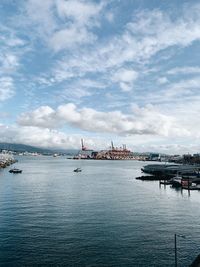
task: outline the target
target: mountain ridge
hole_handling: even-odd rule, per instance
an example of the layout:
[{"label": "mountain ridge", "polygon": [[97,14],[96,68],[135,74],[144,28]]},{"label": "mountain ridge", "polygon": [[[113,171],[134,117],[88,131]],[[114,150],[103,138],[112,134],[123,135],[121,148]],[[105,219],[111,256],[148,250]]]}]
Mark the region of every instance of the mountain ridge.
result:
[{"label": "mountain ridge", "polygon": [[73,154],[77,152],[79,150],[73,149],[57,149],[45,148],[28,145],[16,143],[8,143],[0,142],[0,150],[6,150],[18,152],[23,152],[38,153],[49,154],[60,153]]}]

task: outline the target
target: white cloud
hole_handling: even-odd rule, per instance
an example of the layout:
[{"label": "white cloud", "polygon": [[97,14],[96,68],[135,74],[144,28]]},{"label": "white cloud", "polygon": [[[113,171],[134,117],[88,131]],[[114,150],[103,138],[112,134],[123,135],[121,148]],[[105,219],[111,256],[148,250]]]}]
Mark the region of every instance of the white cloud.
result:
[{"label": "white cloud", "polygon": [[61,0],[57,0],[56,3],[57,8],[59,16],[66,19],[71,19],[81,26],[86,25],[90,26],[90,24],[97,24],[96,19],[103,6],[102,4],[97,4],[91,1],[73,0],[67,0],[69,1]]},{"label": "white cloud", "polygon": [[[0,142],[16,143],[36,146],[38,147],[49,148],[72,149],[80,149],[80,141],[83,136],[76,134],[78,135],[69,135],[63,132],[46,128],[34,127],[26,127],[14,125],[7,126],[0,123]],[[104,148],[106,141],[100,138],[92,138],[88,136],[84,136],[85,137],[87,146],[92,149],[100,148]]]},{"label": "white cloud", "polygon": [[[198,99],[199,101],[200,78],[197,75],[197,77],[194,77],[186,79],[181,80],[177,82],[169,82],[160,86],[155,90],[150,90],[144,93],[145,94],[140,94],[137,96],[137,100],[142,102],[145,103],[151,103],[160,107],[160,109],[165,109],[165,105],[168,105],[168,110],[170,110],[175,107],[179,104],[183,102],[186,107],[189,103],[193,103],[194,101]],[[176,117],[178,116],[177,112],[173,113],[175,114],[171,113],[171,114]],[[170,105],[172,107],[169,107],[169,103]]]},{"label": "white cloud", "polygon": [[13,79],[10,77],[0,77],[0,101],[4,101],[10,98],[14,95],[14,86]]},{"label": "white cloud", "polygon": [[137,14],[134,21],[128,24],[127,28],[126,39],[131,42],[136,41],[137,46],[135,47],[141,49],[136,51],[141,58],[148,58],[153,55],[159,51],[171,46],[186,46],[190,45],[194,41],[200,39],[200,31],[199,26],[200,20],[196,12],[200,10],[200,5],[196,5],[195,7],[188,10],[184,10],[181,17],[176,18],[178,19],[173,19],[165,13],[158,10],[150,11],[144,11]]},{"label": "white cloud", "polygon": [[179,81],[180,82],[170,84],[166,90],[165,89],[165,94],[164,94],[167,99],[170,100],[170,98],[177,97],[186,97],[195,94],[196,96],[199,91],[200,87],[200,79],[199,77],[195,77],[191,79],[187,79]]},{"label": "white cloud", "polygon": [[164,84],[168,83],[168,79],[165,77],[160,77],[160,79],[159,77],[157,81],[159,85],[160,83],[161,85]]},{"label": "white cloud", "polygon": [[195,66],[193,67],[177,67],[172,69],[168,71],[167,72],[167,73],[172,75],[181,74],[199,74],[200,72],[200,67]]},{"label": "white cloud", "polygon": [[[46,128],[26,126],[9,125],[0,124],[0,142],[14,143],[30,145],[46,148],[75,149],[79,149],[81,144],[80,143],[81,138],[83,138],[83,134],[67,134],[63,132]],[[124,137],[114,138],[114,145],[119,146],[126,143],[128,148],[134,151],[145,152],[153,151],[157,152],[161,152],[170,154],[177,153],[189,153],[187,152],[195,153],[199,152],[200,148],[198,140],[194,141],[189,140],[187,144],[184,142],[175,142],[178,140],[173,140],[173,141],[161,139],[157,137],[147,136],[141,140],[141,136],[137,135],[134,138],[134,143],[132,137]],[[84,138],[86,146],[91,149],[108,149],[110,145],[107,139],[98,137],[91,137],[84,134]]]},{"label": "white cloud", "polygon": [[0,74],[7,74],[15,71],[19,65],[19,60],[17,56],[9,52],[3,53],[0,52],[0,63],[1,67],[0,70]]},{"label": "white cloud", "polygon": [[123,91],[130,91],[132,89],[134,81],[138,78],[138,73],[136,71],[129,69],[121,68],[113,74],[112,78],[111,78],[113,82],[115,82],[119,83],[120,87],[122,90]]},{"label": "white cloud", "polygon": [[49,35],[53,33],[53,32],[56,28],[56,24],[54,14],[53,12],[54,2],[53,0],[47,0],[43,1],[37,0],[29,0],[25,2],[24,11],[24,17],[20,17],[22,25],[25,26],[32,27],[33,33],[32,31],[32,36],[33,34],[38,32],[40,37],[45,38]]},{"label": "white cloud", "polygon": [[122,68],[124,69],[119,69],[115,74],[114,72],[113,79],[114,81],[119,82],[121,81],[124,82],[130,83],[137,79],[138,75],[138,73],[137,72],[133,70],[126,69]]},{"label": "white cloud", "polygon": [[34,126],[48,128],[53,128],[58,126],[58,123],[55,112],[53,109],[48,106],[43,106],[35,110],[31,113],[25,114],[23,114],[20,120],[21,124],[28,126]]},{"label": "white cloud", "polygon": [[93,42],[96,38],[94,34],[90,33],[86,28],[75,27],[73,24],[72,26],[70,26],[65,29],[60,30],[54,33],[54,34],[50,40],[49,44],[53,47],[55,51],[59,51],[66,48],[72,48],[74,44],[75,45],[81,45],[85,43],[89,43]]},{"label": "white cloud", "polygon": [[[159,52],[172,47],[186,47],[190,45],[195,41],[200,40],[200,28],[199,30],[200,20],[195,11],[200,9],[200,5],[195,5],[196,10],[192,7],[188,10],[182,10],[182,16],[175,18],[166,13],[159,10],[147,11],[136,13],[131,22],[126,25],[121,32],[107,39],[107,42],[94,42],[90,48],[86,47],[80,50],[72,48],[74,53],[68,54],[56,62],[55,66],[52,70],[52,75],[58,82],[70,79],[72,77],[80,77],[86,75],[92,75],[98,72],[98,76],[104,77],[105,86],[109,85],[109,81],[113,74],[114,70],[120,69],[118,70],[128,69],[127,64],[135,66],[139,69],[155,56]],[[124,91],[130,91],[133,87],[132,82],[118,81],[119,87]],[[68,46],[67,41],[63,36],[63,47]],[[58,43],[57,50],[61,49],[62,43]],[[83,35],[83,43],[85,39]],[[87,41],[91,41],[89,37]],[[56,48],[56,44],[52,45]]]},{"label": "white cloud", "polygon": [[74,104],[70,103],[65,105],[61,105],[55,110],[48,107],[41,107],[32,112],[29,112],[21,115],[18,120],[18,124],[25,126],[50,127],[52,128],[67,124],[86,131],[104,133],[110,133],[120,135],[133,135],[137,134],[142,135],[159,135],[163,136],[176,135],[184,135],[189,133],[184,129],[180,129],[173,117],[164,115],[161,112],[150,105],[140,109],[138,106],[134,106],[130,114],[125,114],[119,111],[105,112],[100,112],[90,108],[86,108],[78,109]]},{"label": "white cloud", "polygon": [[[73,45],[81,45],[92,42],[97,39],[95,35],[92,31],[92,28],[99,25],[99,17],[100,13],[104,6],[101,2],[98,4],[91,1],[73,0],[67,0],[69,1],[61,0],[48,0],[44,1],[34,0],[28,0],[25,5],[25,12],[23,22],[26,25],[33,28],[33,33],[42,40],[57,52],[61,50],[66,49],[72,48]],[[26,22],[27,16],[28,18],[28,22]]]},{"label": "white cloud", "polygon": [[103,6],[102,4],[96,4],[90,1],[73,0],[64,1],[66,0],[56,0],[56,6],[58,13],[59,17],[65,21],[67,26],[64,28],[55,32],[50,40],[50,45],[57,51],[67,48],[72,48],[73,45],[81,45],[91,43],[97,39],[96,35],[91,31],[91,28],[98,25],[98,17],[101,10]]},{"label": "white cloud", "polygon": [[[106,45],[96,51],[101,57],[107,54],[107,60],[110,64],[121,63],[128,61],[148,59],[159,51],[172,46],[188,46],[194,41],[200,39],[200,32],[199,27],[200,19],[196,15],[200,8],[199,4],[189,10],[183,10],[181,18],[173,19],[165,13],[158,10],[140,12],[135,14],[132,22],[128,23],[125,30],[122,34],[111,39]],[[106,6],[103,3],[97,4],[91,1],[72,0],[66,1],[62,0],[54,1],[50,0],[41,2],[37,0],[30,0],[27,4],[27,13],[32,21],[38,25],[40,30],[43,29],[43,33],[49,32],[49,34],[45,34],[46,42],[50,40],[50,44],[56,51],[60,49],[68,48],[72,42],[81,44],[86,42],[87,38],[89,42],[95,40],[94,32],[92,32],[92,28],[100,23],[100,15]],[[57,9],[58,15],[63,21],[62,27],[57,23],[55,9]],[[77,39],[76,33],[83,37]],[[38,13],[33,11],[38,9]],[[68,36],[70,37],[67,43]]]},{"label": "white cloud", "polygon": [[[118,20],[117,16],[113,17],[113,11],[117,14],[123,5],[114,5],[116,9],[111,10],[112,6],[109,1],[69,0],[26,0],[23,6],[19,5],[16,10],[24,13],[19,15],[17,20],[15,16],[7,22],[13,28],[12,32],[8,27],[4,29],[0,37],[2,48],[0,52],[0,82],[0,100],[6,100],[14,94],[14,84],[19,88],[23,103],[27,102],[23,110],[31,110],[26,99],[33,99],[32,107],[43,106],[31,112],[23,113],[19,118],[19,122],[24,130],[32,129],[38,133],[43,131],[49,135],[54,132],[54,138],[60,134],[48,129],[70,126],[75,128],[75,132],[82,130],[89,131],[91,136],[96,132],[119,137],[124,136],[142,136],[152,136],[168,138],[172,136],[184,136],[188,135],[196,137],[200,131],[198,127],[198,107],[200,83],[199,77],[194,77],[200,73],[200,69],[192,45],[195,41],[195,50],[199,44],[200,36],[200,20],[199,15],[200,5],[191,5],[188,9],[178,6],[180,15],[176,16],[177,10],[165,11],[158,9],[151,10],[145,9],[141,12],[135,11],[130,21],[125,25],[123,20]],[[91,106],[96,104],[101,107],[101,112],[94,108],[88,108],[80,107],[84,102]],[[27,57],[22,57],[27,41],[31,51]],[[184,53],[184,48],[191,46],[191,59]],[[131,111],[127,110],[132,101],[145,107],[135,106]],[[54,107],[59,103],[77,103],[58,106],[58,108],[50,108],[52,102]],[[44,64],[37,65],[43,54]],[[148,103],[156,103],[157,107],[146,105]],[[170,66],[177,66],[181,66],[167,71]],[[27,85],[23,87],[20,83],[27,81]],[[197,62],[195,67],[186,65]],[[112,112],[105,112],[113,108],[117,110]],[[101,25],[106,26],[110,26],[104,30]],[[173,62],[168,60],[174,55]],[[114,18],[116,23],[110,23]],[[177,74],[177,77],[168,76]],[[130,91],[126,95],[124,91]],[[183,80],[179,80],[180,75]]]}]

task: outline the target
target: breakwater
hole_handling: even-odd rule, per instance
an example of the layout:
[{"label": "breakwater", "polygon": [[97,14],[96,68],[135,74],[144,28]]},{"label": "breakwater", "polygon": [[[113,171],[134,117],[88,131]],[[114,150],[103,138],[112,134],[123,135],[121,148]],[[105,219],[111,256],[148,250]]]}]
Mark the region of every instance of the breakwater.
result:
[{"label": "breakwater", "polygon": [[11,154],[6,154],[8,153],[4,154],[6,153],[0,153],[0,169],[3,168],[5,168],[16,162],[18,161],[13,157],[13,155]]}]

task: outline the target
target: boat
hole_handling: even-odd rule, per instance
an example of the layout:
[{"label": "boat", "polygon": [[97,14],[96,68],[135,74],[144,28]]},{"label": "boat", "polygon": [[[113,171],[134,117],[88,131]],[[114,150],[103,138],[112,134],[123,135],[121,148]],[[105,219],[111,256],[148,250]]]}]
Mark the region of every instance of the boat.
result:
[{"label": "boat", "polygon": [[22,170],[15,168],[11,169],[8,171],[11,173],[22,173]]},{"label": "boat", "polygon": [[200,171],[200,165],[186,165],[168,164],[150,164],[143,166],[143,168],[141,170],[142,172],[156,176],[166,177],[170,178],[174,178],[178,172],[181,176],[187,177],[190,177],[194,179],[196,179],[200,177],[199,175]]},{"label": "boat", "polygon": [[74,172],[81,172],[82,171],[81,168],[78,168],[74,169]]},{"label": "boat", "polygon": [[173,187],[181,187],[182,185],[182,176],[177,176],[179,175],[176,176],[169,180],[171,183]]}]

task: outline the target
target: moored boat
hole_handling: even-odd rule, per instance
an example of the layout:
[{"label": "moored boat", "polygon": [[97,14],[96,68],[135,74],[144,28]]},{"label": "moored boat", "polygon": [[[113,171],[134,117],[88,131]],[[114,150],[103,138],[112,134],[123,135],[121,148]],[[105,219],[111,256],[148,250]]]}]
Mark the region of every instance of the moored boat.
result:
[{"label": "moored boat", "polygon": [[74,172],[81,172],[83,170],[81,168],[78,168],[74,169]]},{"label": "moored boat", "polygon": [[11,173],[22,173],[22,170],[15,168],[11,169],[8,171]]},{"label": "moored boat", "polygon": [[171,183],[173,187],[181,187],[182,185],[182,176],[177,176],[179,175],[176,176],[169,180]]}]

